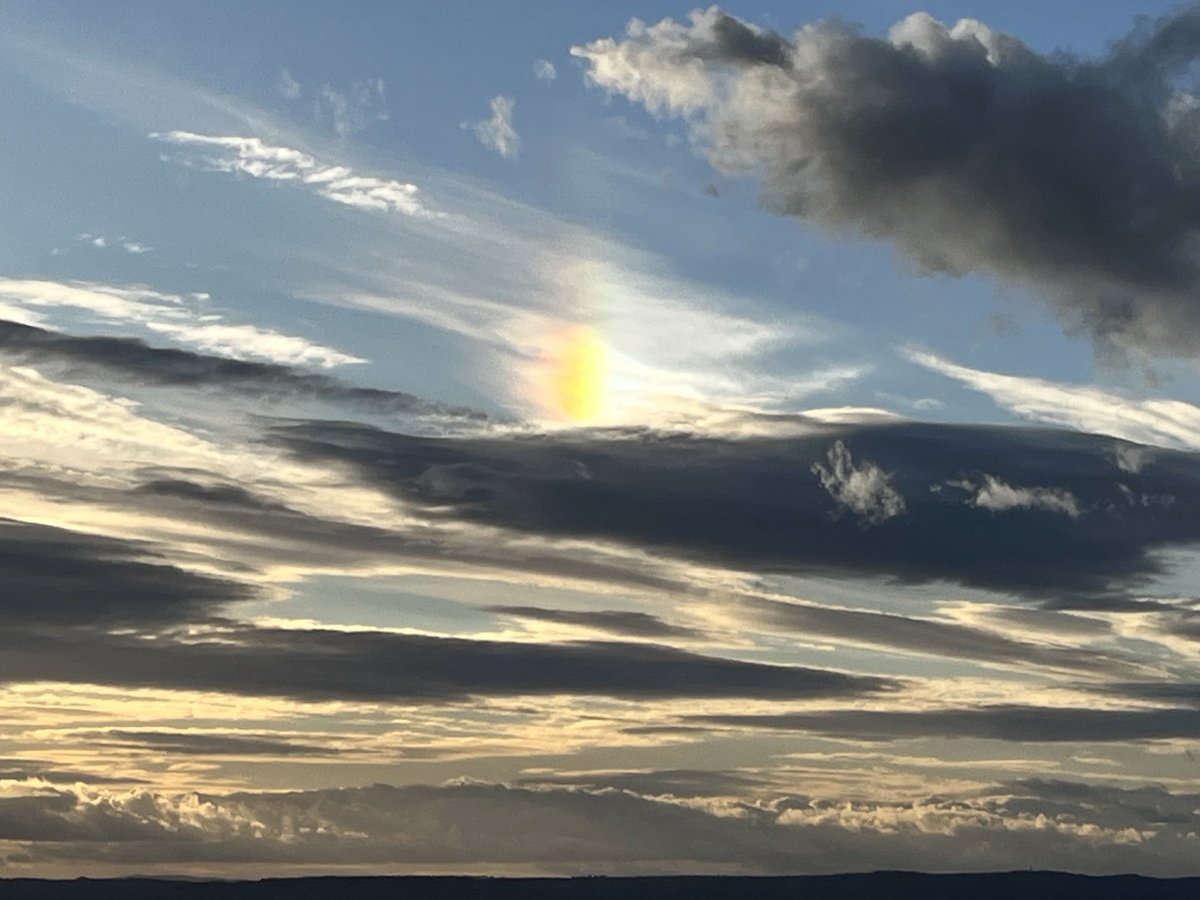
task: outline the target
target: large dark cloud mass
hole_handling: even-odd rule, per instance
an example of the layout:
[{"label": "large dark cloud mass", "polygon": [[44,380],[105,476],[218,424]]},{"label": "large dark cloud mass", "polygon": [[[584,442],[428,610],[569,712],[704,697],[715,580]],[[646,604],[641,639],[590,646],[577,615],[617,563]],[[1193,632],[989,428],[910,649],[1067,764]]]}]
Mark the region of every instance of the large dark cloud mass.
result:
[{"label": "large dark cloud mass", "polygon": [[[304,460],[348,465],[364,479],[440,516],[556,537],[610,539],[699,561],[765,572],[889,578],[912,583],[943,581],[1022,595],[1049,604],[1119,608],[1167,568],[1156,550],[1199,542],[1200,462],[1194,454],[1155,450],[1154,462],[1138,473],[1120,471],[1115,454],[1121,443],[1108,438],[1046,429],[904,424],[820,427],[803,437],[726,440],[679,435],[610,435],[601,433],[532,438],[424,438],[342,423],[311,423],[279,428],[274,438]],[[879,499],[885,489],[903,500],[881,518]],[[839,454],[842,465],[814,474],[814,465]],[[840,477],[837,492],[825,482]]]},{"label": "large dark cloud mass", "polygon": [[1039,287],[1069,329],[1091,333],[1102,347],[1157,349],[1184,355],[1200,355],[1200,259],[1195,245],[1200,221],[1200,104],[1176,86],[1200,53],[1200,8],[1190,6],[1169,20],[1136,29],[1103,58],[1084,60],[1065,54],[1039,55],[1017,39],[966,19],[949,28],[920,12],[897,23],[886,38],[869,37],[838,21],[806,26],[789,40],[735,20],[715,7],[692,14],[690,23],[631,24],[623,40],[602,39],[573,49],[593,82],[661,114],[684,118],[713,163],[725,169],[760,171],[768,206],[836,230],[853,229],[891,242],[925,271],[957,275],[978,272]]},{"label": "large dark cloud mass", "polygon": [[1193,706],[1135,710],[1120,709],[1056,708],[1012,705],[958,709],[909,711],[844,710],[833,712],[706,716],[695,720],[717,725],[773,730],[815,732],[840,737],[879,741],[939,737],[987,739],[1022,742],[1117,742],[1165,739],[1200,739],[1200,710]]}]

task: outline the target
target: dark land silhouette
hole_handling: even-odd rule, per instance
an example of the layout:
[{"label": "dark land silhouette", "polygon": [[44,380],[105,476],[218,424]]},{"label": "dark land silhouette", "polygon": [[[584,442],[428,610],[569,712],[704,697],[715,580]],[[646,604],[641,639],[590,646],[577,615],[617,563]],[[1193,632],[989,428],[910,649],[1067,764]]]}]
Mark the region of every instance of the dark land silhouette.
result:
[{"label": "dark land silhouette", "polygon": [[869,898],[919,898],[923,900],[1029,900],[1033,898],[1077,900],[1195,900],[1200,897],[1200,878],[1158,879],[1130,875],[1095,877],[1048,872],[940,875],[892,872],[830,876],[774,877],[508,878],[424,877],[340,877],[269,879],[257,881],[202,881],[154,879],[0,880],[0,897],[27,900],[111,900],[146,900],[164,898],[187,900],[374,900],[381,897],[408,900],[604,900],[615,898],[622,900],[787,900],[865,900]]}]

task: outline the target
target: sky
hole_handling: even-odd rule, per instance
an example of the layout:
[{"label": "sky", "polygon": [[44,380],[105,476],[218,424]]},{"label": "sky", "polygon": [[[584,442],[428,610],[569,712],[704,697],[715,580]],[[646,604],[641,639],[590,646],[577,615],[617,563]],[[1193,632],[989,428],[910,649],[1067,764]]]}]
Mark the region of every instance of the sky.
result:
[{"label": "sky", "polygon": [[0,876],[454,873],[504,874],[819,873],[888,869],[1200,875],[1200,91],[1200,6],[1155,2],[772,2],[696,9],[646,0],[615,3],[109,3],[8,0],[0,12],[0,749]]}]

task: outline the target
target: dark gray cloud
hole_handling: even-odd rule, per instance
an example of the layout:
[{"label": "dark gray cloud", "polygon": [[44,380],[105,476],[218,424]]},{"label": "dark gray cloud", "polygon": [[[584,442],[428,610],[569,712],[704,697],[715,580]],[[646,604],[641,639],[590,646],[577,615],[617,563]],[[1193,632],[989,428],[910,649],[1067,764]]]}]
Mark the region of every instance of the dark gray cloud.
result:
[{"label": "dark gray cloud", "polygon": [[125,627],[152,629],[182,622],[200,622],[213,618],[224,604],[253,598],[257,593],[251,586],[186,571],[163,560],[154,547],[68,531],[46,526],[0,519],[0,623],[7,629],[81,628],[98,629]]},{"label": "dark gray cloud", "polygon": [[137,868],[160,863],[176,871],[242,863],[267,863],[275,872],[305,865],[388,865],[492,873],[501,867],[544,873],[815,873],[906,869],[943,870],[950,859],[959,872],[1034,868],[1094,873],[1132,872],[1178,877],[1193,871],[1197,796],[1149,788],[1132,791],[1033,780],[1000,785],[982,791],[901,801],[785,796],[768,803],[736,805],[738,815],[718,814],[626,790],[534,789],[479,782],[399,787],[383,785],[346,789],[174,797],[146,792],[105,795],[102,800],[70,790],[48,791],[35,796],[0,798],[0,840],[19,841],[27,862],[40,865],[94,861]]},{"label": "dark gray cloud", "polygon": [[1134,662],[1088,648],[1053,647],[1028,641],[1016,640],[995,632],[960,624],[884,613],[746,598],[741,601],[750,621],[762,623],[773,630],[803,635],[824,635],[852,642],[870,644],[943,658],[957,658],[1004,665],[1036,666],[1051,669],[1108,673],[1118,678],[1120,673],[1133,671]]},{"label": "dark gray cloud", "polygon": [[508,606],[501,605],[487,607],[488,611],[502,615],[548,622],[586,627],[628,637],[665,638],[688,639],[702,636],[697,630],[670,624],[651,614],[636,611],[616,610],[585,611],[553,609],[529,606]]},{"label": "dark gray cloud", "polygon": [[784,699],[850,697],[897,689],[894,680],[809,668],[763,664],[699,655],[657,645],[598,642],[546,644],[473,640],[390,633],[255,628],[237,626],[210,638],[138,640],[114,635],[53,636],[0,635],[0,682],[44,680],[212,691],[313,700],[337,699],[391,702],[455,702],[478,696],[575,694],[641,699],[704,698]]},{"label": "dark gray cloud", "polygon": [[118,776],[63,768],[51,762],[19,758],[10,759],[0,758],[0,781],[21,781],[36,779],[52,784],[125,785],[150,783],[144,779],[130,776]]},{"label": "dark gray cloud", "polygon": [[1092,690],[1122,697],[1149,702],[1176,704],[1187,704],[1200,708],[1200,681],[1160,681],[1158,682],[1135,682],[1111,683],[1091,686]]},{"label": "dark gray cloud", "polygon": [[580,549],[571,553],[536,544],[509,542],[492,535],[482,537],[468,532],[448,533],[443,529],[410,523],[401,529],[359,524],[294,509],[279,501],[209,472],[163,466],[143,468],[132,474],[145,480],[131,487],[85,485],[44,474],[4,473],[2,482],[64,501],[97,504],[181,519],[210,526],[207,543],[222,559],[222,565],[238,577],[278,565],[352,570],[356,567],[405,561],[446,570],[466,570],[533,575],[623,586],[634,590],[685,591],[687,583],[652,560],[614,559],[612,555]]},{"label": "dark gray cloud", "polygon": [[108,729],[103,731],[83,732],[72,736],[94,746],[137,749],[160,753],[201,757],[209,756],[327,757],[339,755],[340,751],[336,748],[280,739],[272,736],[144,730]]},{"label": "dark gray cloud", "polygon": [[688,720],[712,725],[754,729],[807,732],[864,740],[880,741],[940,737],[952,737],[1024,742],[1121,742],[1177,738],[1200,739],[1200,709],[1183,707],[1136,710],[1123,709],[1059,708],[1013,705],[998,705],[973,708],[913,711],[844,710],[799,713],[696,716]]},{"label": "dark gray cloud", "polygon": [[1195,248],[1200,219],[1200,104],[1175,89],[1200,52],[1200,8],[1190,4],[1173,17],[1137,28],[1101,59],[1081,59],[1062,52],[1042,56],[1014,38],[967,19],[949,29],[921,12],[895,25],[887,38],[872,38],[838,21],[807,26],[788,41],[732,18],[716,8],[692,14],[692,22],[630,28],[623,40],[603,39],[571,50],[585,60],[591,81],[661,114],[688,120],[697,142],[719,168],[760,172],[767,206],[835,231],[854,230],[892,243],[924,271],[960,275],[977,272],[1039,287],[1067,329],[1091,334],[1102,348],[1138,348],[1198,355],[1200,260]]},{"label": "dark gray cloud", "polygon": [[[545,435],[534,438],[424,438],[344,423],[313,423],[276,428],[273,439],[304,461],[351,466],[364,481],[426,508],[430,515],[551,536],[614,540],[684,558],[762,572],[886,578],[912,583],[949,581],[972,587],[1008,592],[1063,606],[1141,609],[1133,597],[1169,569],[1157,550],[1200,543],[1200,456],[1156,450],[1156,464],[1134,474],[1114,466],[1112,438],[1039,428],[901,424],[814,427],[805,437],[726,440],[654,433]],[[865,528],[854,516],[836,516],[840,507],[810,470],[838,442],[889,475],[888,488],[904,499],[904,512]],[[981,507],[963,484],[980,482],[984,473],[1011,486],[1065,490],[1076,500],[1076,517],[1034,506]],[[1125,500],[1128,491],[1174,497],[1167,507],[1132,506]]]},{"label": "dark gray cloud", "polygon": [[154,387],[178,387],[216,389],[250,395],[264,400],[297,399],[355,406],[375,413],[449,416],[483,421],[489,417],[477,410],[427,401],[405,392],[355,386],[328,375],[313,373],[280,364],[242,360],[170,348],[155,348],[137,339],[100,336],[75,336],[0,319],[0,355],[30,365],[51,365],[71,376],[101,375],[126,383]]}]

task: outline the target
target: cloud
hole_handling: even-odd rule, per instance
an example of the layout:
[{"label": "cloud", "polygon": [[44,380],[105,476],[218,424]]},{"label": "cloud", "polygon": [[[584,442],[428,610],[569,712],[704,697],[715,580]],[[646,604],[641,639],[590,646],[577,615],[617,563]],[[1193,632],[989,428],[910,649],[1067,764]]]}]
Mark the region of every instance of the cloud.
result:
[{"label": "cloud", "polygon": [[396,212],[410,216],[434,216],[424,205],[418,187],[414,184],[359,174],[348,167],[321,163],[309,154],[290,148],[270,145],[255,137],[201,135],[183,131],[173,131],[166,133],[151,133],[149,138],[192,151],[165,158],[169,161],[210,171],[244,175],[270,181],[301,185],[330,201],[367,211]]},{"label": "cloud", "polygon": [[[139,255],[152,252],[154,248],[122,236],[117,239],[116,245],[128,253],[134,255]],[[76,236],[76,241],[87,242],[90,246],[100,249],[104,249],[110,246],[110,242],[105,236],[88,233],[83,233]]]},{"label": "cloud", "polygon": [[[58,367],[70,374],[102,374],[125,383],[162,387],[214,388],[256,396],[265,399],[288,397],[357,406],[366,410],[394,414],[428,414],[483,420],[487,416],[473,410],[430,402],[404,392],[355,386],[327,375],[308,372],[277,363],[252,361],[169,348],[154,348],[137,339],[96,336],[75,336],[0,319],[0,356],[29,365]],[[274,345],[274,357],[298,356],[305,361],[329,361],[327,356],[306,352],[304,347],[289,355],[281,341]],[[234,349],[227,344],[219,349]]]},{"label": "cloud", "polygon": [[389,117],[386,108],[386,95],[385,84],[382,78],[354,82],[344,91],[336,90],[327,84],[321,86],[318,99],[314,100],[314,116],[317,121],[329,120],[338,136],[343,139],[363,130],[373,121],[386,121]]},{"label": "cloud", "polygon": [[[89,282],[65,282],[0,278],[0,297],[21,308],[82,310],[112,321],[140,326],[152,332],[167,335],[181,343],[194,345],[226,356],[258,358],[281,364],[310,364],[327,368],[364,361],[360,358],[297,336],[251,325],[226,323],[223,315],[202,307],[211,298],[205,294],[193,294],[187,297],[156,291],[144,286],[111,285]],[[5,327],[12,341],[20,332],[20,326],[9,322]],[[32,326],[41,322],[26,319],[15,319]],[[25,332],[27,341],[33,332]]]},{"label": "cloud", "polygon": [[111,628],[155,629],[178,623],[209,621],[226,604],[253,598],[258,592],[250,586],[191,572],[168,563],[153,547],[41,525],[0,519],[0,568],[5,574],[0,590],[0,619],[13,640],[30,648],[30,634],[51,634],[84,629],[84,633]]},{"label": "cloud", "polygon": [[1068,491],[1058,488],[1034,487],[1015,487],[993,476],[984,473],[981,484],[976,485],[966,480],[953,485],[973,494],[967,501],[970,505],[996,512],[1003,512],[1015,509],[1035,509],[1062,514],[1074,519],[1079,518],[1081,512],[1078,500]]},{"label": "cloud", "polygon": [[337,756],[340,751],[336,748],[280,739],[272,735],[254,735],[189,731],[168,731],[117,729],[108,729],[100,731],[83,732],[70,737],[83,739],[87,744],[111,749],[135,749],[157,754],[182,755],[192,757],[221,756],[256,757],[328,757]]},{"label": "cloud", "polygon": [[[363,483],[424,509],[439,520],[490,526],[553,539],[600,540],[693,562],[754,572],[891,578],[903,583],[952,582],[1062,605],[1135,608],[1137,594],[1172,568],[1160,551],[1190,546],[1200,539],[1193,510],[1200,506],[1200,463],[1194,455],[1160,449],[1154,465],[1136,477],[1120,471],[1111,460],[1111,438],[1045,429],[907,423],[846,425],[811,422],[795,437],[723,439],[639,431],[496,437],[426,438],[358,427],[311,422],[276,428],[271,440],[309,465],[347,464]],[[886,487],[905,499],[905,514],[866,530],[854,518],[829,519],[829,492],[809,470],[839,441],[890,474]],[[984,472],[1010,486],[1052,481],[1091,513],[1074,518],[1033,505],[1011,507],[1001,516],[962,502],[961,494],[933,487],[965,480],[982,485]],[[867,491],[850,495],[869,513],[867,498],[881,497],[884,511],[897,507],[868,469]],[[1130,504],[1123,485],[1140,495],[1176,497],[1172,506]],[[825,467],[834,484],[851,483],[850,462],[836,481],[837,465]],[[1040,495],[1043,506],[1058,496]]]},{"label": "cloud", "polygon": [[281,68],[280,73],[275,86],[276,91],[285,98],[291,100],[299,99],[302,93],[302,89],[301,85],[291,74],[287,68]]},{"label": "cloud", "polygon": [[1195,707],[1174,707],[1147,709],[1107,709],[1029,706],[1012,704],[968,708],[896,711],[854,709],[796,713],[715,715],[687,717],[687,722],[739,728],[805,732],[861,740],[891,741],[924,738],[965,738],[1023,742],[1064,742],[1099,743],[1173,739],[1200,739],[1200,718]]},{"label": "cloud", "polygon": [[[1014,639],[992,630],[967,626],[957,622],[764,598],[742,597],[736,614],[746,627],[760,626],[797,636],[824,636],[837,639],[851,645],[879,647],[945,659],[956,658],[1014,667],[1037,667],[1055,670],[1115,674],[1128,669],[1130,662],[1097,651],[1094,647],[1065,647]],[[1027,614],[1033,614],[1028,610],[1017,610]]]},{"label": "cloud", "polygon": [[[405,870],[537,874],[820,873],[923,869],[940,872],[950,859],[959,873],[1033,868],[1094,874],[1133,871],[1173,877],[1193,871],[1196,794],[1172,793],[1157,787],[1127,790],[1076,783],[1029,780],[906,800],[780,795],[760,804],[732,803],[719,810],[640,793],[634,780],[625,791],[546,785],[536,788],[470,781],[398,787],[385,785],[279,793],[179,794],[77,787],[0,797],[0,839],[20,843],[25,863],[45,872],[65,863],[74,869],[102,863],[110,874],[159,870],[216,873],[302,871],[304,867],[369,867]],[[928,895],[942,888],[932,875],[888,875],[903,882],[896,895]],[[1057,877],[1055,890],[1067,896],[1079,885],[1071,875]],[[1007,878],[1015,891],[1024,875],[991,876],[989,886]],[[970,882],[957,875],[952,890],[969,892]],[[659,776],[667,784],[688,774],[664,772]],[[1137,894],[1142,884],[1125,881],[1120,887]]]},{"label": "cloud", "polygon": [[554,81],[557,77],[557,71],[553,63],[544,59],[539,59],[534,62],[533,69],[535,78],[540,81]]},{"label": "cloud", "polygon": [[512,118],[515,102],[513,98],[498,94],[490,100],[491,118],[470,124],[481,144],[506,159],[515,159],[520,150],[521,140],[512,123]]},{"label": "cloud", "polygon": [[505,616],[546,622],[602,631],[627,637],[691,639],[701,636],[697,630],[667,623],[655,616],[643,612],[620,610],[589,610],[585,611],[550,609],[527,606],[510,606],[499,605],[486,607],[487,611]]},{"label": "cloud", "polygon": [[[1088,385],[1065,384],[1038,378],[1001,374],[965,367],[926,352],[907,350],[902,353],[912,362],[956,380],[991,397],[1000,406],[1026,419],[1112,436],[1123,440],[1178,449],[1200,449],[1200,407],[1182,401],[1156,398],[1140,400]],[[1116,445],[1117,464],[1127,471],[1136,472],[1154,454],[1145,448]]]},{"label": "cloud", "polygon": [[857,514],[865,524],[878,524],[905,512],[904,498],[891,486],[888,474],[872,463],[866,462],[856,466],[849,450],[843,442],[837,440],[827,453],[828,467],[820,462],[814,463],[811,470],[818,478],[823,488],[843,507]]},{"label": "cloud", "polygon": [[698,769],[671,769],[665,770],[624,771],[616,770],[532,773],[519,780],[518,786],[527,787],[564,786],[593,791],[617,790],[653,797],[671,796],[684,798],[733,796],[770,783],[768,778],[751,776],[734,771],[718,771]]},{"label": "cloud", "polygon": [[682,698],[748,698],[786,700],[862,696],[898,688],[894,680],[810,668],[755,663],[695,654],[663,646],[614,642],[537,643],[476,640],[385,632],[258,628],[240,625],[209,629],[204,636],[141,640],[117,634],[41,635],[36,642],[13,632],[1,637],[0,681],[67,681],[116,686],[205,691],[312,701],[338,700],[398,703],[453,703],[471,698],[567,695],[613,697],[646,701]]},{"label": "cloud", "polygon": [[725,172],[760,172],[767,205],[834,231],[851,229],[892,243],[925,272],[959,275],[978,273],[1039,288],[1067,330],[1091,334],[1100,348],[1197,355],[1194,336],[1200,324],[1193,299],[1200,282],[1200,263],[1194,248],[1200,213],[1188,199],[1200,189],[1200,154],[1196,140],[1200,104],[1176,88],[1177,79],[1200,51],[1197,7],[1187,7],[1173,17],[1133,31],[1102,58],[1084,61],[1062,52],[1042,56],[1017,39],[969,18],[948,27],[922,12],[896,23],[885,38],[873,38],[837,21],[805,26],[788,39],[740,21],[714,7],[692,13],[688,22],[630,23],[622,40],[600,39],[570,51],[585,62],[590,82],[644,106],[653,114],[685,120],[694,143]]}]

